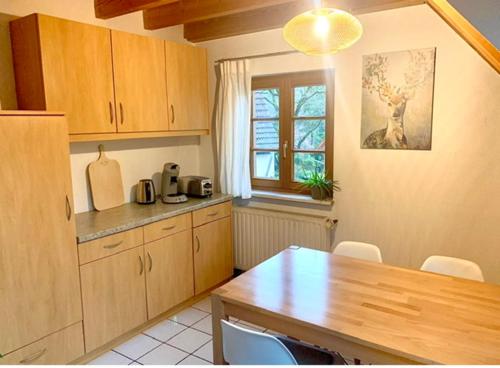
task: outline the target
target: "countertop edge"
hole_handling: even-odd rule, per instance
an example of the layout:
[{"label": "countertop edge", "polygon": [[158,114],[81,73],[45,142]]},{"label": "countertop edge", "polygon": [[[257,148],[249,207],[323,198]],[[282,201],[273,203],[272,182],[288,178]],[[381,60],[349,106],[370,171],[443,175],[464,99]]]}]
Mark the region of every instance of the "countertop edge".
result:
[{"label": "countertop edge", "polygon": [[205,202],[194,204],[192,206],[158,215],[111,228],[91,233],[81,235],[77,235],[76,239],[77,241],[77,245],[82,245],[90,241],[98,239],[115,234],[136,228],[143,226],[169,218],[184,214],[232,200],[231,196],[224,197],[208,200]]}]

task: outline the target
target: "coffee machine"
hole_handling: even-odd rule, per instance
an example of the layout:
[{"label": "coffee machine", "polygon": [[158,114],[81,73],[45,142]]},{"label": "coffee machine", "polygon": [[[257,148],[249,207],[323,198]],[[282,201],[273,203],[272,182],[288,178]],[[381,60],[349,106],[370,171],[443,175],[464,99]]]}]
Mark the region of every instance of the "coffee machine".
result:
[{"label": "coffee machine", "polygon": [[166,163],[164,166],[162,176],[162,189],[161,193],[162,197],[162,201],[165,203],[179,203],[186,202],[188,199],[185,194],[178,194],[178,179],[180,168],[178,164],[172,163]]}]

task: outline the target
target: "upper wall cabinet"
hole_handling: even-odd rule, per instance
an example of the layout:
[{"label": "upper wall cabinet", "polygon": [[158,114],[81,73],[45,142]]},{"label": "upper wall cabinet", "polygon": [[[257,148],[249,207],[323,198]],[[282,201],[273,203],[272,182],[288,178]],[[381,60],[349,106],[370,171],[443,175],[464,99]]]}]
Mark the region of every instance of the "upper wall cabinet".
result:
[{"label": "upper wall cabinet", "polygon": [[37,14],[34,14],[11,22],[11,31],[17,94],[19,108],[25,110],[65,111],[67,117],[70,134],[97,133],[116,132],[113,115],[114,105],[113,74],[111,52],[111,39],[109,30],[102,28]]},{"label": "upper wall cabinet", "polygon": [[170,121],[169,128],[173,131],[180,131],[194,129],[209,129],[208,92],[207,59],[206,51],[207,50],[165,41],[166,49],[167,84],[170,113]]},{"label": "upper wall cabinet", "polygon": [[164,131],[168,130],[167,88],[166,83],[165,56],[164,41],[156,38],[142,36],[116,31],[111,31],[117,113],[117,127],[119,132]]},{"label": "upper wall cabinet", "polygon": [[11,34],[19,109],[62,111],[66,113],[69,126],[70,141],[84,141],[209,134],[208,105],[207,59],[205,50],[187,45],[181,45],[154,38],[141,36],[38,14],[34,14],[11,22]]}]

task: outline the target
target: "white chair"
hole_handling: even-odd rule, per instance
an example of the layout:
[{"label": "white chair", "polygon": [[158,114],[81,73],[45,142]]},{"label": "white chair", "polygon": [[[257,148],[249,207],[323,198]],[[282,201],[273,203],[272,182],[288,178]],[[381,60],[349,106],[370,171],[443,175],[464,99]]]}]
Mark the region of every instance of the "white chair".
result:
[{"label": "white chair", "polygon": [[431,272],[452,276],[484,282],[484,278],[480,267],[474,262],[458,258],[443,256],[438,256],[434,255],[426,259],[421,267],[421,270]]},{"label": "white chair", "polygon": [[361,242],[349,241],[344,241],[339,243],[335,249],[334,248],[333,254],[351,257],[368,261],[374,261],[372,262],[382,263],[382,258],[380,250],[376,245]]},{"label": "white chair", "polygon": [[[345,361],[339,356],[300,342],[283,337],[278,338],[268,334],[256,332],[233,324],[221,319],[222,330],[223,350],[224,361],[232,365],[320,365],[345,364]],[[297,352],[296,356],[291,352]]]}]

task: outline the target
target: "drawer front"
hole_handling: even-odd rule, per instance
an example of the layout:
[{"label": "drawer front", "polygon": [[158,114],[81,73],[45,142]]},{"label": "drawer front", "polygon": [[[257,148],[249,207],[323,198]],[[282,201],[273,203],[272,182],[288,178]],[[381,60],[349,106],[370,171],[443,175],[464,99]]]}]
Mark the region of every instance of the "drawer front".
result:
[{"label": "drawer front", "polygon": [[61,365],[69,363],[84,355],[84,348],[82,322],[77,323],[42,339],[9,354],[0,359],[0,364],[5,365],[33,364],[40,365]]},{"label": "drawer front", "polygon": [[232,203],[231,201],[222,203],[199,210],[193,212],[193,227],[197,227],[202,225],[231,215]]},{"label": "drawer front", "polygon": [[146,243],[163,238],[170,235],[186,230],[191,229],[191,214],[187,213],[182,215],[170,218],[160,221],[144,226],[144,242]]},{"label": "drawer front", "polygon": [[131,230],[111,235],[95,240],[80,244],[78,246],[80,265],[94,261],[143,244],[143,231],[142,226]]}]

